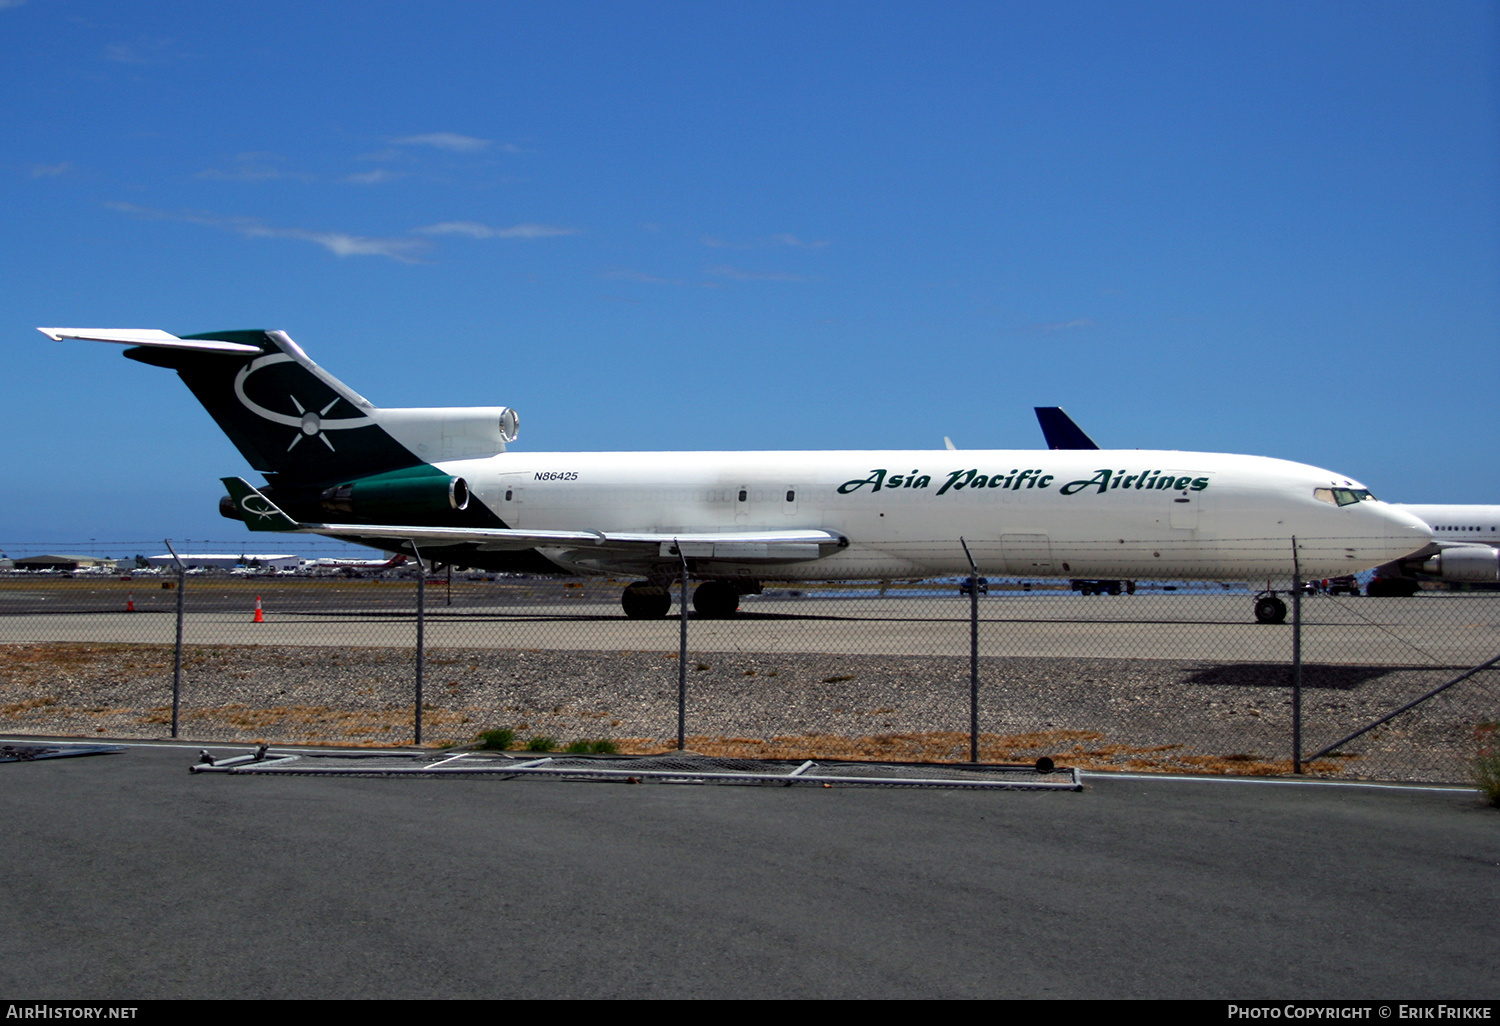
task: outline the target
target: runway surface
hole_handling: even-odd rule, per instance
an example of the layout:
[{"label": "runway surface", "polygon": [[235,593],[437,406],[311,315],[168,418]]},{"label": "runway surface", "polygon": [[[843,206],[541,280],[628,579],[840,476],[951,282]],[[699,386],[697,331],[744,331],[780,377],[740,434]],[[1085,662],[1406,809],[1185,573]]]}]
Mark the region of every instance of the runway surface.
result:
[{"label": "runway surface", "polygon": [[405,997],[1091,997],[1493,999],[1500,819],[1471,792],[1090,777],[1083,794],[597,784],[538,781],[192,777],[195,748],[142,747],[123,754],[0,765],[0,813],[9,824],[6,874],[0,878],[0,990],[17,999]]},{"label": "runway surface", "polygon": [[[1154,595],[1079,597],[1046,593],[990,596],[981,601],[980,655],[988,656],[1157,659],[1263,663],[1291,661],[1292,624],[1255,624],[1249,595]],[[968,654],[969,600],[947,595],[919,598],[836,598],[747,596],[734,620],[689,619],[689,645],[695,651],[896,655]],[[1310,597],[1303,603],[1303,660],[1344,665],[1468,667],[1500,653],[1500,595],[1453,594],[1401,599]],[[437,586],[427,603],[426,645],[438,647],[603,651],[676,651],[680,627],[676,617],[652,621],[628,620],[619,612],[617,597],[603,588],[549,601],[446,605]],[[343,602],[330,594],[314,605],[279,597],[263,602],[265,622],[253,623],[254,596],[241,594],[230,609],[222,597],[185,618],[188,644],[244,644],[406,648],[415,644],[414,603],[387,609]],[[107,611],[0,615],[0,643],[38,641],[172,643],[176,617],[164,610],[154,613]]]}]

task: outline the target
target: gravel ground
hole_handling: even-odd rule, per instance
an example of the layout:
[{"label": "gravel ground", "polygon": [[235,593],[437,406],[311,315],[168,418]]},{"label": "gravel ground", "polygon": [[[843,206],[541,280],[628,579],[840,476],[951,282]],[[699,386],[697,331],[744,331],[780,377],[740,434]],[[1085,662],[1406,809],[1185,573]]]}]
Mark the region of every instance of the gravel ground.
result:
[{"label": "gravel ground", "polygon": [[[1114,659],[1028,659],[982,660],[980,696],[981,760],[1030,762],[1042,754],[1081,768],[1248,773],[1288,773],[1292,730],[1287,666]],[[713,653],[688,658],[687,747],[708,754],[743,756],[959,760],[968,758],[969,665],[963,658]],[[511,727],[520,739],[612,739],[626,752],[660,751],[676,745],[678,659],[661,653],[430,649],[424,666],[424,743],[468,743],[480,729]],[[255,646],[189,647],[184,658],[179,735],[195,740],[398,745],[412,742],[414,651]],[[172,648],[164,645],[36,644],[0,648],[0,729],[21,734],[134,738],[167,736],[171,721]],[[1321,775],[1420,781],[1465,781],[1477,724],[1497,718],[1500,679],[1488,670],[1313,765]],[[1309,754],[1449,679],[1451,670],[1308,667],[1304,671],[1303,751]]]}]

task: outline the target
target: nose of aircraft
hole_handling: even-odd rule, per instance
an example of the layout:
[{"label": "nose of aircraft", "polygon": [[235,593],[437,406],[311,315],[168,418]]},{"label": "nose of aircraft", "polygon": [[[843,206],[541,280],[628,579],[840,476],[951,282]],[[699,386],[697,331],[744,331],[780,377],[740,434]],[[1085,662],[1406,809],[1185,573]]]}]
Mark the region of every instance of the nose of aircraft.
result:
[{"label": "nose of aircraft", "polygon": [[1395,561],[1426,547],[1434,539],[1431,527],[1423,521],[1410,513],[1382,503],[1361,504],[1368,505],[1377,513],[1384,532],[1383,538],[1371,540],[1372,556],[1377,553],[1382,562]]}]

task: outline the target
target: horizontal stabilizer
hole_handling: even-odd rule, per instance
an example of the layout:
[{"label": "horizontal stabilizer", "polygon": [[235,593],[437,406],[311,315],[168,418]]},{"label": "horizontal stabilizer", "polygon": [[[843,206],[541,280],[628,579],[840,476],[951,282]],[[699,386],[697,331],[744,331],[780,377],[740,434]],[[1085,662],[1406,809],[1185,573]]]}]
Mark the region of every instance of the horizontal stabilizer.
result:
[{"label": "horizontal stabilizer", "polygon": [[143,346],[204,352],[243,354],[263,352],[261,347],[239,343],[214,340],[184,339],[156,329],[103,329],[49,328],[43,327],[37,329],[54,341],[70,339],[105,342],[134,346]]},{"label": "horizontal stabilizer", "polygon": [[286,514],[261,492],[240,477],[221,478],[228,491],[236,509],[249,529],[257,531],[292,531],[300,529],[300,525]]}]

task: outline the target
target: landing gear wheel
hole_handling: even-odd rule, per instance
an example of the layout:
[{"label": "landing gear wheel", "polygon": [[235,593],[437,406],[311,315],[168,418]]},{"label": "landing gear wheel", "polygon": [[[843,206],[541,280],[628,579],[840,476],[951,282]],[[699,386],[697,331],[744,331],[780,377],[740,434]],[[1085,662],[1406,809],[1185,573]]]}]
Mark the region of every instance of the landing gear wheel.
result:
[{"label": "landing gear wheel", "polygon": [[1265,624],[1279,624],[1285,621],[1287,610],[1286,604],[1274,596],[1265,596],[1257,600],[1254,607],[1254,612],[1257,622]]},{"label": "landing gear wheel", "polygon": [[1412,579],[1376,577],[1370,581],[1367,591],[1368,597],[1412,597],[1420,588],[1419,583]]},{"label": "landing gear wheel", "polygon": [[711,580],[701,583],[693,594],[693,607],[700,616],[713,619],[723,619],[732,617],[738,609],[740,594],[736,587],[728,582]]},{"label": "landing gear wheel", "polygon": [[638,581],[627,586],[622,593],[621,601],[626,617],[632,619],[659,619],[666,616],[670,609],[671,599],[669,590],[665,587],[644,581]]}]

